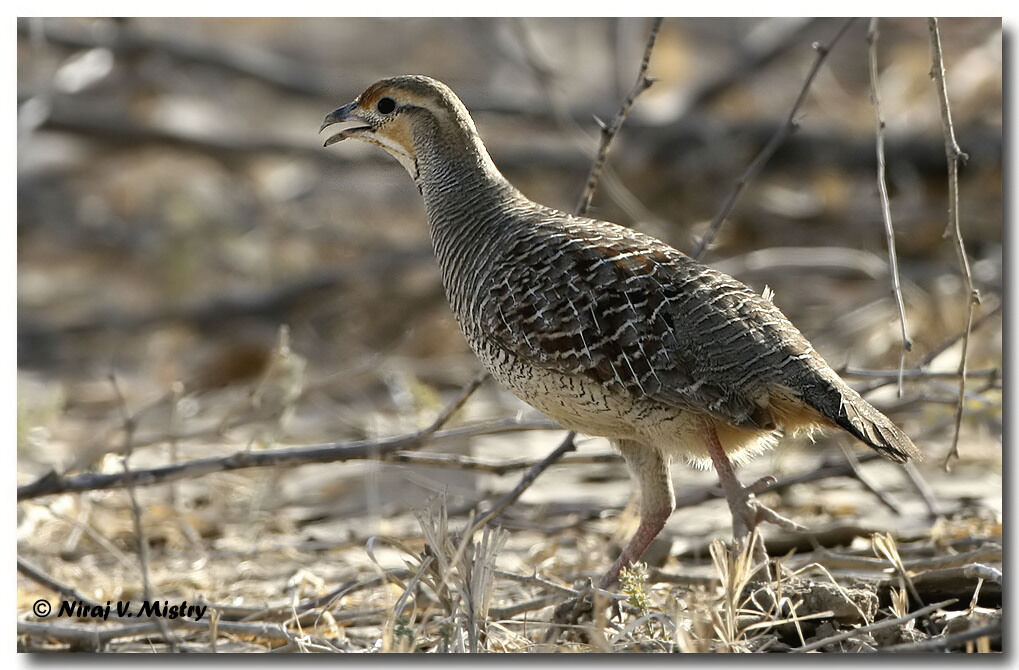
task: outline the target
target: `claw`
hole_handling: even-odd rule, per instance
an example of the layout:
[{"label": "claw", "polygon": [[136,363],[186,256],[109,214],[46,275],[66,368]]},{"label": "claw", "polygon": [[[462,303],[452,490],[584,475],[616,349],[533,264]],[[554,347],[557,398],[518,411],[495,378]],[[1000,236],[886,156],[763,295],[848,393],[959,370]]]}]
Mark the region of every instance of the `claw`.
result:
[{"label": "claw", "polygon": [[769,488],[777,482],[777,479],[773,476],[768,475],[760,478],[745,488],[750,494],[758,494],[763,492]]},{"label": "claw", "polygon": [[753,504],[756,509],[757,522],[767,522],[789,531],[800,532],[804,532],[808,530],[806,527],[796,522],[781,515],[767,507],[755,501],[751,504]]}]

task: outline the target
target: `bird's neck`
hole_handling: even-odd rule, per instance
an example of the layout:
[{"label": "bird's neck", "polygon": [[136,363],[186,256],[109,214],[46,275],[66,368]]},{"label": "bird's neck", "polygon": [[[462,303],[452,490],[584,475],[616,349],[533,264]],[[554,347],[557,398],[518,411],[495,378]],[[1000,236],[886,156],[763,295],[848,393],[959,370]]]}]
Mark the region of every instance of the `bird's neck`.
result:
[{"label": "bird's neck", "polygon": [[498,214],[516,202],[526,199],[508,182],[495,165],[481,139],[473,129],[458,127],[443,133],[439,132],[416,143],[417,163],[416,182],[423,197],[433,238],[437,243],[439,238],[471,238],[496,233],[501,222]]},{"label": "bird's neck", "polygon": [[441,270],[446,293],[455,311],[462,319],[471,308],[469,295],[477,295],[474,289],[484,281],[486,267],[490,267],[493,255],[518,224],[512,212],[529,202],[498,170],[476,132],[463,131],[452,137],[432,137],[418,145],[418,173],[416,181],[424,200],[433,245]]}]

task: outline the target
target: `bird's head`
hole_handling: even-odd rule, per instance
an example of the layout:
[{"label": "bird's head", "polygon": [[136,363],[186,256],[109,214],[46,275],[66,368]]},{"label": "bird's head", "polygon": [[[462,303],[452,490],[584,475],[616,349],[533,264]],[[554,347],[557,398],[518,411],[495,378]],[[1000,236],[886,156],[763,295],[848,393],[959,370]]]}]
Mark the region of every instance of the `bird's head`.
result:
[{"label": "bird's head", "polygon": [[381,80],[372,85],[354,100],[328,114],[323,121],[320,131],[342,122],[354,122],[325,140],[325,147],[348,138],[369,142],[381,147],[398,160],[416,180],[420,176],[419,161],[437,158],[436,153],[451,157],[468,155],[474,157],[479,151],[489,160],[468,111],[452,90],[440,81],[421,75],[404,75]]}]

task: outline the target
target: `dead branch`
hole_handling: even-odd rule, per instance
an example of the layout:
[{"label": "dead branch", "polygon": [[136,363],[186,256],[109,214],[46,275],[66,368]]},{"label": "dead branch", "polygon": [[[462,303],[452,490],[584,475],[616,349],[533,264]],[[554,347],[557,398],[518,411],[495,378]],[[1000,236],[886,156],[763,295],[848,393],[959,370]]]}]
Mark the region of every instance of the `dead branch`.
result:
[{"label": "dead branch", "polygon": [[[396,452],[387,458],[387,462],[418,466],[455,469],[467,471],[482,472],[499,476],[537,466],[545,460],[525,459],[504,460],[500,461],[472,457],[449,453]],[[619,463],[623,461],[619,454],[612,452],[591,454],[565,454],[556,465],[582,465]]]},{"label": "dead branch", "polygon": [[739,84],[746,81],[797,45],[799,39],[819,22],[818,18],[785,17],[764,19],[753,28],[753,35],[742,41],[738,59],[729,68],[707,77],[681,93],[682,99],[676,118],[681,119],[691,111],[711,103]]},{"label": "dead branch", "polygon": [[[287,92],[318,98],[327,97],[339,88],[354,88],[357,82],[342,80],[343,70],[326,72],[310,65],[255,46],[220,40],[214,41],[201,39],[178,31],[174,35],[162,36],[144,32],[132,26],[130,22],[107,22],[103,25],[84,26],[63,20],[42,19],[43,34],[46,41],[58,46],[75,49],[106,48],[122,56],[153,54],[163,55],[186,64],[215,67],[231,73],[252,78]],[[27,20],[21,19],[17,25],[19,35],[26,35],[29,29]]]},{"label": "dead branch", "polygon": [[887,494],[874,482],[870,476],[866,474],[860,466],[858,458],[851,447],[847,446],[843,440],[838,440],[838,444],[847,462],[850,466],[854,477],[863,487],[869,491],[886,507],[895,515],[901,516],[902,512],[897,502]]},{"label": "dead branch", "polygon": [[879,19],[875,17],[870,20],[867,36],[871,96],[875,112],[875,126],[877,169],[877,181],[886,238],[892,287],[898,310],[902,342],[900,353],[898,388],[899,397],[903,396],[903,375],[905,364],[906,353],[912,350],[912,341],[909,336],[899,274],[894,232],[891,215],[889,198],[885,175],[884,121],[881,112],[878,82],[877,45],[879,36],[878,23]]},{"label": "dead branch", "polygon": [[[844,367],[839,370],[839,374],[844,377],[861,378],[897,379],[898,378],[916,380],[940,379],[945,380],[957,380],[960,376],[957,371],[932,371],[927,369],[915,368],[904,371],[900,374],[899,370],[882,370]],[[1001,370],[997,368],[988,368],[984,369],[967,371],[968,378],[976,378],[993,379],[1001,376]]]},{"label": "dead branch", "polygon": [[[1003,555],[1001,544],[986,542],[976,549],[963,553],[929,557],[902,561],[903,568],[916,574],[928,571],[967,566],[976,562],[1001,562]],[[831,552],[823,548],[814,549],[818,561],[827,567],[854,570],[871,570],[883,572],[889,569],[887,560],[872,557],[847,555]]]},{"label": "dead branch", "polygon": [[[138,501],[134,485],[129,484],[125,487],[129,499],[135,540],[137,544],[137,553],[142,581],[142,591],[146,601],[152,601],[152,591],[149,564],[149,545],[142,518],[142,511]],[[132,471],[128,464],[134,448],[133,441],[136,427],[115,374],[111,370],[109,379],[117,400],[117,406],[122,416],[124,441],[123,454],[120,460],[125,478],[130,478]],[[156,618],[157,626],[171,652],[177,652],[177,640],[166,623],[162,618]]]},{"label": "dead branch", "polygon": [[954,603],[958,600],[953,598],[917,610],[905,616],[892,619],[886,619],[869,625],[863,626],[815,641],[803,646],[792,649],[790,653],[801,653],[821,648],[825,646],[846,640],[856,635],[900,625],[912,620],[927,615]]},{"label": "dead branch", "polygon": [[598,151],[589,172],[584,190],[576,208],[576,214],[583,217],[588,211],[600,178],[601,172],[607,158],[610,145],[625,121],[636,98],[653,84],[654,80],[646,75],[657,36],[662,22],[662,18],[656,18],[653,22],[647,41],[638,73],[636,82],[623,102],[613,120],[606,126],[601,126],[601,139]]},{"label": "dead branch", "polygon": [[985,637],[995,640],[1001,640],[1002,625],[999,618],[995,623],[984,626],[970,628],[965,631],[942,637],[937,637],[914,643],[907,643],[881,648],[881,652],[909,653],[947,651],[967,642]]},{"label": "dead branch", "polygon": [[[824,461],[817,468],[795,475],[785,477],[761,488],[757,493],[758,495],[787,488],[792,485],[816,481],[832,477],[853,476],[853,468],[846,460],[835,463]],[[678,496],[676,500],[676,509],[698,505],[709,500],[724,497],[721,489],[717,486],[710,486]],[[858,464],[867,462],[881,458],[880,454],[873,452],[869,452],[857,457]]]},{"label": "dead branch", "polygon": [[[244,451],[221,457],[213,457],[142,470],[108,474],[88,473],[70,477],[62,476],[53,471],[18,489],[19,501],[52,494],[133,486],[147,486],[220,472],[257,467],[284,466],[366,459],[383,459],[394,451],[420,448],[426,444],[473,435],[503,432],[521,424],[517,420],[489,422],[446,431],[439,430],[460,407],[480,384],[484,377],[479,375],[456,396],[428,427],[410,434],[374,440],[365,440],[349,443],[336,443],[259,451]],[[554,428],[555,424],[548,422],[540,424],[543,429]]]},{"label": "dead branch", "polygon": [[[532,74],[546,101],[547,106],[560,130],[566,135],[575,146],[579,155],[583,156],[588,172],[592,169],[589,145],[590,136],[576,121],[572,114],[568,103],[554,84],[555,71],[539,51],[532,32],[522,18],[511,20],[510,25],[517,37],[517,41],[523,53],[524,63]],[[634,221],[643,219],[650,220],[653,216],[612,171],[610,166],[605,166],[603,180],[608,196]]]},{"label": "dead branch", "polygon": [[[918,593],[927,600],[942,598],[954,598],[967,603],[972,599],[975,586],[981,577],[973,572],[968,565],[948,568],[925,571],[912,577],[911,582]],[[1002,586],[992,580],[983,584],[979,596],[979,602],[997,608],[1001,608]],[[877,584],[879,595],[886,596],[891,588],[899,588],[900,584],[898,577],[892,576],[884,579]]]},{"label": "dead branch", "polygon": [[[209,632],[211,625],[208,620],[197,621],[182,617],[172,620],[155,619],[141,623],[131,624],[105,629],[99,629],[83,626],[65,626],[25,621],[18,621],[17,634],[48,638],[88,645],[93,649],[100,650],[113,640],[159,633],[160,629],[160,621],[173,628],[184,628],[201,632]],[[277,640],[293,640],[297,635],[288,631],[279,624],[244,623],[238,622],[218,621],[216,625],[220,632]]]},{"label": "dead branch", "polygon": [[794,131],[798,125],[795,116],[803,102],[817,73],[833,47],[848,29],[855,19],[846,20],[833,38],[826,44],[815,43],[813,47],[817,54],[801,90],[785,122],[773,136],[732,187],[720,211],[714,218],[705,234],[701,239],[692,255],[696,259],[700,259],[735,206],[737,200],[749,182],[758,174],[786,137]]},{"label": "dead branch", "polygon": [[17,571],[26,577],[64,596],[69,600],[74,600],[80,602],[90,609],[96,607],[104,607],[97,602],[80,593],[73,587],[58,581],[44,572],[40,569],[32,565],[20,557],[17,557]]},{"label": "dead branch", "polygon": [[515,502],[522,494],[536,479],[539,475],[556,462],[566,453],[575,449],[575,432],[570,431],[560,445],[545,458],[529,470],[515,487],[501,499],[487,512],[475,522],[471,528],[471,533],[483,527],[490,521]]},{"label": "dead branch", "polygon": [[967,305],[962,350],[959,365],[959,399],[955,416],[955,424],[952,445],[942,464],[946,470],[950,469],[951,461],[959,457],[958,443],[964,409],[968,348],[975,307],[980,301],[980,294],[974,287],[960,227],[958,181],[959,163],[967,160],[967,155],[962,152],[956,140],[947,91],[947,84],[937,17],[928,19],[932,64],[931,75],[937,90],[943,129],[945,151],[948,168],[948,222],[944,235],[952,237],[967,292]]},{"label": "dead branch", "polygon": [[935,358],[965,337],[968,333],[972,333],[991,319],[1001,313],[1003,304],[1002,301],[998,301],[993,308],[987,310],[978,318],[974,320],[968,329],[964,329],[950,337],[929,352],[920,362],[919,367],[924,367],[930,364]]}]

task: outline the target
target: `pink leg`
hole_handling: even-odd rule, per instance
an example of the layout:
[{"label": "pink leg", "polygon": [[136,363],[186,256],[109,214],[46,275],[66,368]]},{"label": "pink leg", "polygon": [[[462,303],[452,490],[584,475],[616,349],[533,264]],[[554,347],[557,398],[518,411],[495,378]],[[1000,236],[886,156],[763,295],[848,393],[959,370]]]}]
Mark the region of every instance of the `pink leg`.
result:
[{"label": "pink leg", "polygon": [[614,586],[623,567],[627,567],[638,561],[650,544],[661,531],[674,508],[675,500],[667,459],[655,448],[635,442],[621,441],[616,444],[638,482],[641,492],[641,517],[639,526],[636,532],[610,569],[600,579],[599,586],[604,589]]},{"label": "pink leg", "polygon": [[[731,462],[719,441],[714,426],[707,425],[705,434],[707,449],[718,475],[721,486],[733,518],[733,534],[739,545],[744,545],[760,522],[766,521],[787,529],[802,531],[804,527],[782,516],[762,505],[754,499],[754,494],[774,479],[769,477],[758,481],[748,487],[744,487],[736,476]],[[762,543],[754,547],[754,559],[767,558]]]}]

